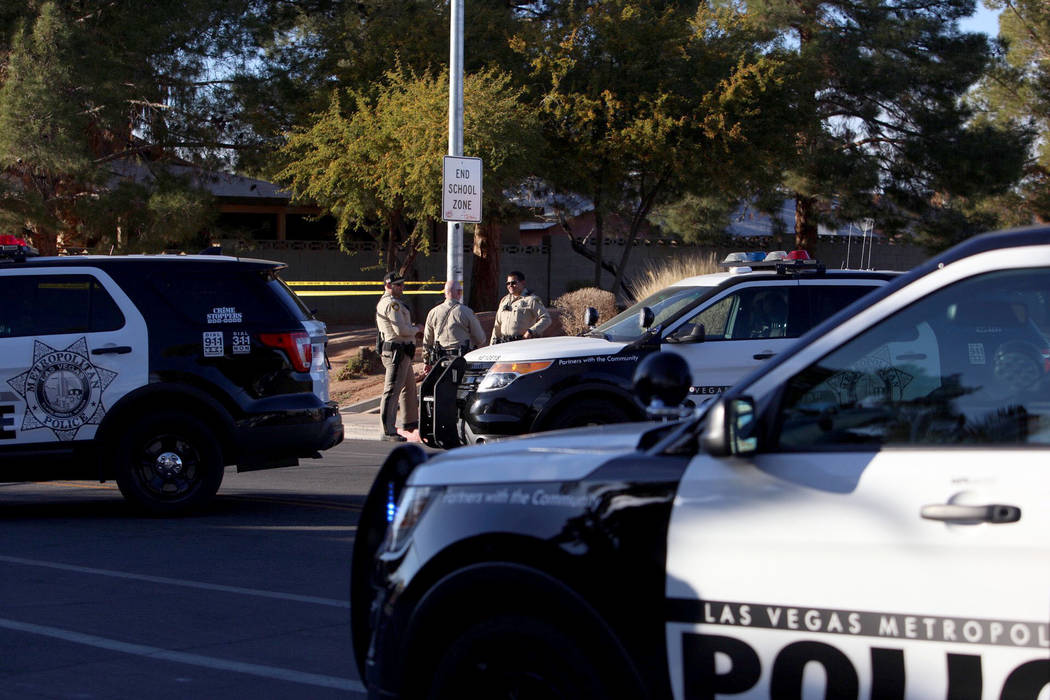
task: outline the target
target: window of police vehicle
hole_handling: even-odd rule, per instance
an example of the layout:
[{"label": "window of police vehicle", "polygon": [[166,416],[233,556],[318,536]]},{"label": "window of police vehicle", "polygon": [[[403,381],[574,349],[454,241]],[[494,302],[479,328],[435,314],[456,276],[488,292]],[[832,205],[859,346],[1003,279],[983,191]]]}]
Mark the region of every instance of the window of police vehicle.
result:
[{"label": "window of police vehicle", "polygon": [[[1050,698],[1050,475],[1046,460],[1050,434],[1050,227],[977,237],[941,255],[817,327],[792,347],[684,421],[597,427],[497,442],[433,456],[411,445],[391,453],[365,503],[354,553],[351,608],[354,646],[362,676],[376,697],[827,698]],[[675,354],[647,357],[644,370],[670,357],[678,373],[666,373],[661,386],[682,396],[690,368]]]},{"label": "window of police vehicle", "polygon": [[781,449],[837,448],[869,444],[1050,443],[1050,343],[1029,314],[1033,308],[1045,324],[1050,297],[1050,271],[1036,269],[992,273],[965,280],[928,296],[834,351],[788,381],[778,442]]}]

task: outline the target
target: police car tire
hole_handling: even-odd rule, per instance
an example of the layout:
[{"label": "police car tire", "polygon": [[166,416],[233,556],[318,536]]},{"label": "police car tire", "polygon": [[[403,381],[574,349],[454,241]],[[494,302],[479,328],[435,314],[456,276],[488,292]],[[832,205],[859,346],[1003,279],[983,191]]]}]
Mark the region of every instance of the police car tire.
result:
[{"label": "police car tire", "polygon": [[633,418],[614,401],[594,397],[577,399],[570,397],[551,417],[546,423],[546,427],[550,429],[569,428],[630,422]]},{"label": "police car tire", "polygon": [[119,439],[115,452],[118,486],[124,498],[137,509],[151,515],[168,516],[190,511],[203,505],[215,495],[223,478],[223,465],[221,448],[215,435],[203,422],[185,413],[167,411],[148,414],[132,423]]},{"label": "police car tire", "polygon": [[482,620],[465,629],[450,645],[438,664],[426,697],[430,700],[449,700],[469,697],[490,698],[591,698],[597,700],[615,697],[604,685],[600,666],[583,650],[588,645],[581,645],[557,627],[541,619],[508,613]]}]

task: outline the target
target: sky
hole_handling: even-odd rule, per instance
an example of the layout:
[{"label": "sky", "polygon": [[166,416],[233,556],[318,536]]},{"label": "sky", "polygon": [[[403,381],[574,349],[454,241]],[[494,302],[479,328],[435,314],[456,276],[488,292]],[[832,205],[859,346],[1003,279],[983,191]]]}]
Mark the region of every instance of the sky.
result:
[{"label": "sky", "polygon": [[998,35],[998,12],[987,9],[980,0],[977,2],[977,11],[973,16],[960,22],[960,30],[982,32],[993,38]]}]

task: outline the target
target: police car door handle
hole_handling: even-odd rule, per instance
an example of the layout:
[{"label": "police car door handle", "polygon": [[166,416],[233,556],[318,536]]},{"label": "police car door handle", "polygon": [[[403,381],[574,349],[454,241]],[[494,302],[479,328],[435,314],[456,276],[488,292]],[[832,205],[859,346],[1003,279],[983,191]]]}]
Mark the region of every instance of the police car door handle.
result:
[{"label": "police car door handle", "polygon": [[763,351],[765,352],[758,353],[753,355],[753,359],[758,360],[764,360],[772,357],[777,353],[770,351]]},{"label": "police car door handle", "polygon": [[109,347],[96,348],[91,351],[91,355],[116,354],[126,354],[132,352],[132,348],[129,346],[107,346]]},{"label": "police car door handle", "polygon": [[996,524],[1018,522],[1021,516],[1021,509],[1015,506],[999,504],[979,505],[934,504],[922,506],[921,511],[921,518],[947,522],[984,522]]},{"label": "police car door handle", "polygon": [[924,353],[910,353],[906,354],[897,355],[896,359],[905,361],[910,360],[923,360],[927,358],[927,355]]}]

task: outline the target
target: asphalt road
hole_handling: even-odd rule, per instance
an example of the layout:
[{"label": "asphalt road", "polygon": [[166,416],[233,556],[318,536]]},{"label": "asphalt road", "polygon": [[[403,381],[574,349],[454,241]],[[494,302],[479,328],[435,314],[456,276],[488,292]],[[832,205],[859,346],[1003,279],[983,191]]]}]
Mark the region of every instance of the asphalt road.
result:
[{"label": "asphalt road", "polygon": [[67,482],[0,484],[0,698],[48,698],[164,700],[171,698],[364,698],[352,656],[349,628],[349,565],[358,515],[374,474],[393,445],[376,441],[347,440],[317,460],[307,460],[299,467],[240,474],[229,468],[215,502],[203,513],[176,519],[146,519],[130,513],[113,483]]}]

